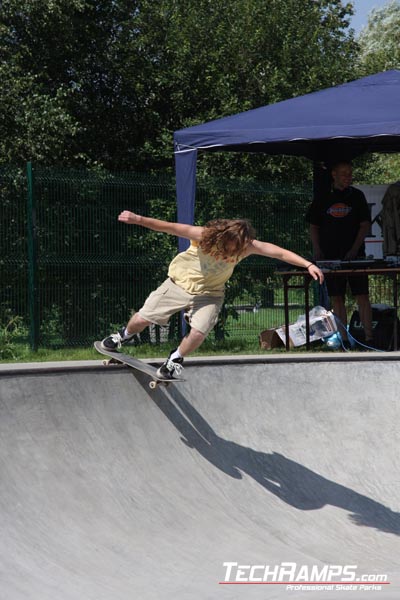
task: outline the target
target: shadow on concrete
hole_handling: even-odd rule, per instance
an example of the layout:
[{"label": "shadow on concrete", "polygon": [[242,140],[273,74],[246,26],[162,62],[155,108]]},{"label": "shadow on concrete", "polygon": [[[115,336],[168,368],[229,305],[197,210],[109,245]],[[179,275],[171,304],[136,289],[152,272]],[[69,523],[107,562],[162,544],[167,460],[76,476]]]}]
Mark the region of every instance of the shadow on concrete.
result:
[{"label": "shadow on concrete", "polygon": [[221,471],[235,479],[242,479],[242,472],[251,477],[265,489],[296,509],[303,510],[316,510],[328,505],[336,506],[350,513],[350,519],[355,525],[370,527],[383,532],[400,535],[400,514],[369,498],[349,488],[329,480],[279,453],[263,453],[219,437],[205,420],[178,389],[178,385],[171,385],[167,394],[159,388],[149,396],[182,436],[182,441],[190,448],[195,450],[206,460]]}]

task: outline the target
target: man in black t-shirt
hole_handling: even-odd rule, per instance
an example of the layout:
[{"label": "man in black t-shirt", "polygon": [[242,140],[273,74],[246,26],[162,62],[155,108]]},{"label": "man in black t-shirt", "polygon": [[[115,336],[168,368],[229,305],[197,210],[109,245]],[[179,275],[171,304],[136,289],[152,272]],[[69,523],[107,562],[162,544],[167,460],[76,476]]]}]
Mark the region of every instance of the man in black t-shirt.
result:
[{"label": "man in black t-shirt", "polygon": [[[315,260],[351,260],[365,257],[365,249],[364,240],[369,231],[371,222],[370,213],[365,196],[361,191],[351,186],[352,180],[352,167],[350,163],[343,161],[333,165],[331,172],[333,183],[331,191],[327,197],[314,200],[307,213],[306,219],[310,224],[310,232]],[[335,276],[333,274],[326,277],[327,289],[332,301],[332,309],[342,323],[347,326],[347,315],[345,305],[346,286],[349,282],[350,289],[358,304],[360,317],[364,329],[366,345],[371,345],[373,336],[372,325],[372,311],[369,298],[368,275]],[[341,330],[341,335],[348,348],[347,332]]]}]

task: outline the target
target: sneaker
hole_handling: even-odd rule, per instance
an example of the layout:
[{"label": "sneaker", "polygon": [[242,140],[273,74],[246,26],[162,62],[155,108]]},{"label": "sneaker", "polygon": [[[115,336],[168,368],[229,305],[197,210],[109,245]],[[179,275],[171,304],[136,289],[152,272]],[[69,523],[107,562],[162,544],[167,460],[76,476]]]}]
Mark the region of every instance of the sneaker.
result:
[{"label": "sneaker", "polygon": [[121,345],[126,343],[130,341],[135,335],[135,334],[125,338],[123,337],[125,329],[126,328],[122,328],[121,330],[103,339],[101,343],[101,347],[105,350],[112,351],[118,351],[121,347]]},{"label": "sneaker", "polygon": [[183,369],[182,365],[184,360],[183,358],[176,358],[171,361],[170,357],[176,350],[172,350],[169,356],[165,362],[161,366],[157,371],[157,376],[167,379],[173,379],[175,375],[180,378]]}]

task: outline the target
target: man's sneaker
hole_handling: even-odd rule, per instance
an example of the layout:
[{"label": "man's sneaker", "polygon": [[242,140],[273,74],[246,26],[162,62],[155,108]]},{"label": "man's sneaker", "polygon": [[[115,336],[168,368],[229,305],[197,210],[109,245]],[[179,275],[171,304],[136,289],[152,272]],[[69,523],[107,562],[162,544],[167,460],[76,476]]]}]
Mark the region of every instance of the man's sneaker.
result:
[{"label": "man's sneaker", "polygon": [[183,358],[176,358],[172,360],[170,357],[176,350],[172,350],[168,358],[161,366],[157,371],[157,376],[167,379],[174,379],[175,376],[180,377],[183,369],[182,365],[184,360]]},{"label": "man's sneaker", "polygon": [[101,347],[105,350],[112,351],[118,351],[121,347],[121,345],[126,343],[130,341],[135,335],[135,333],[128,337],[123,337],[125,329],[126,328],[122,328],[121,330],[103,339],[101,343]]}]

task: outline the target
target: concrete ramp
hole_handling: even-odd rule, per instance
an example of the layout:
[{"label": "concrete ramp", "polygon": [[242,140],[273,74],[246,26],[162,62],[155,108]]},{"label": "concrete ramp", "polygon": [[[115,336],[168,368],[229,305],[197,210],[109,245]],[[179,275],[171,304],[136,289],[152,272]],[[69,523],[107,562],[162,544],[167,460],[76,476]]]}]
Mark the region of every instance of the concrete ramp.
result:
[{"label": "concrete ramp", "polygon": [[281,357],[192,362],[185,370],[186,383],[150,391],[146,377],[121,367],[105,368],[94,362],[70,368],[53,365],[35,369],[2,367],[0,379],[0,600],[271,600],[279,598],[389,599],[400,598],[400,355],[387,355],[335,360]]}]

